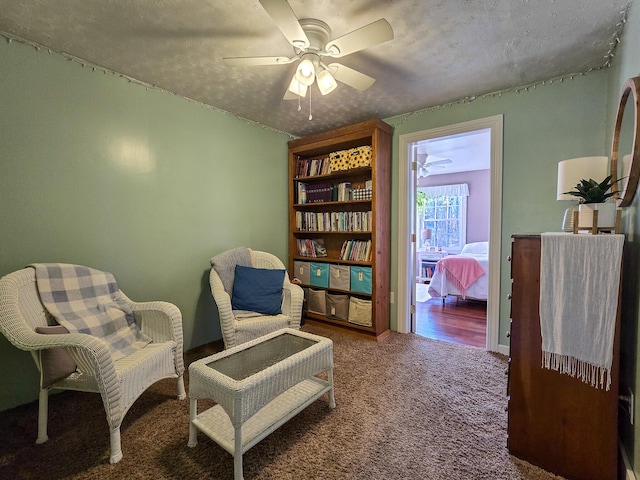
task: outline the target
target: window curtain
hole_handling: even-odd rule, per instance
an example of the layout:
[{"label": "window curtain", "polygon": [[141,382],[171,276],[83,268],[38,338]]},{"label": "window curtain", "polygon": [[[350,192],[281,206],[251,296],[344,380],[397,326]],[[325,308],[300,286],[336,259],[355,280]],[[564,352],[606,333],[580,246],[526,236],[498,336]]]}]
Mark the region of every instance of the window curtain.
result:
[{"label": "window curtain", "polygon": [[469,196],[468,184],[464,183],[460,184],[446,185],[439,186],[423,187],[421,188],[425,193],[427,197],[454,196]]}]

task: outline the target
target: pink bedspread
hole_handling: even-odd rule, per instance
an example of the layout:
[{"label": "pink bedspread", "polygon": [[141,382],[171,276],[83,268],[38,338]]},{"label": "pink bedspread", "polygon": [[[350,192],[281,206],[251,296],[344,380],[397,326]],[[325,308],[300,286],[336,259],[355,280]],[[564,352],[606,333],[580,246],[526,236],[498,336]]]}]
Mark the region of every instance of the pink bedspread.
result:
[{"label": "pink bedspread", "polygon": [[464,300],[466,290],[474,281],[484,274],[484,270],[476,259],[462,256],[449,256],[440,259],[436,265],[437,271],[445,274],[447,279],[459,290]]}]

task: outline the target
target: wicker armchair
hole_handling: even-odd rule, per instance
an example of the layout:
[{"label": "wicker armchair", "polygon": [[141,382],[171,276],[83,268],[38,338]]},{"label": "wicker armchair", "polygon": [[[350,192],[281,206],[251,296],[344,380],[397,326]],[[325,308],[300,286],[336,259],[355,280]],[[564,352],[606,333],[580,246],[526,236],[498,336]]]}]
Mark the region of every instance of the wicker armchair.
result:
[{"label": "wicker armchair", "polygon": [[[231,292],[225,291],[222,281],[213,267],[210,271],[210,283],[211,291],[218,308],[224,344],[227,349],[282,328],[300,329],[304,293],[301,287],[290,282],[288,274],[284,274],[283,290],[282,313],[277,315],[262,315],[245,318],[241,315],[237,315],[232,309]],[[284,264],[275,256],[269,253],[249,249],[252,267],[266,269],[280,269],[285,270]]]},{"label": "wicker armchair", "polygon": [[[110,463],[117,463],[122,457],[120,438],[120,427],[125,415],[134,402],[150,385],[163,378],[177,378],[177,399],[185,399],[183,352],[182,320],[181,313],[175,305],[164,302],[133,302],[123,295],[132,308],[139,328],[153,340],[145,347],[119,360],[112,361],[108,345],[100,339],[91,335],[75,333],[57,334],[40,334],[35,331],[37,327],[45,327],[54,323],[40,301],[33,268],[26,268],[6,275],[0,279],[0,331],[13,345],[22,350],[30,351],[41,374],[39,401],[38,432],[36,443],[42,443],[47,440],[48,392],[52,388],[100,393],[103,402],[110,431]],[[77,371],[47,387],[43,387],[43,368],[40,351],[63,346],[77,366]]]}]

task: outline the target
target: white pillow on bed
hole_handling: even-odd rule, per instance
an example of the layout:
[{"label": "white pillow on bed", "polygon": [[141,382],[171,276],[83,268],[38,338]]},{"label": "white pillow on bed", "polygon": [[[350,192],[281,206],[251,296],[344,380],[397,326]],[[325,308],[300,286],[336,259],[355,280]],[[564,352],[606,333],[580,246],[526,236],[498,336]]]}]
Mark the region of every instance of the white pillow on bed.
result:
[{"label": "white pillow on bed", "polygon": [[474,242],[465,245],[462,249],[461,254],[488,254],[488,242]]}]

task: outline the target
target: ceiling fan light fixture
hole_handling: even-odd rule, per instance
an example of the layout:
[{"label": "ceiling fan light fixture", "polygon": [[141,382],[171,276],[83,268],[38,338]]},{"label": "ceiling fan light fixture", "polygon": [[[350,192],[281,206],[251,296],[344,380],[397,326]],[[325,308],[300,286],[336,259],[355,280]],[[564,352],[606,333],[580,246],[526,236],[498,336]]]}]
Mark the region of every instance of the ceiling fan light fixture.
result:
[{"label": "ceiling fan light fixture", "polygon": [[305,97],[307,92],[308,87],[297,80],[297,75],[294,75],[292,79],[288,88],[288,90],[292,93],[301,97]]},{"label": "ceiling fan light fixture", "polygon": [[319,89],[322,95],[326,95],[331,92],[337,88],[337,83],[335,79],[328,70],[324,69],[317,74],[317,81]]},{"label": "ceiling fan light fixture", "polygon": [[307,59],[303,59],[300,63],[297,68],[295,77],[299,83],[308,86],[312,85],[315,79],[315,65],[311,60]]}]

